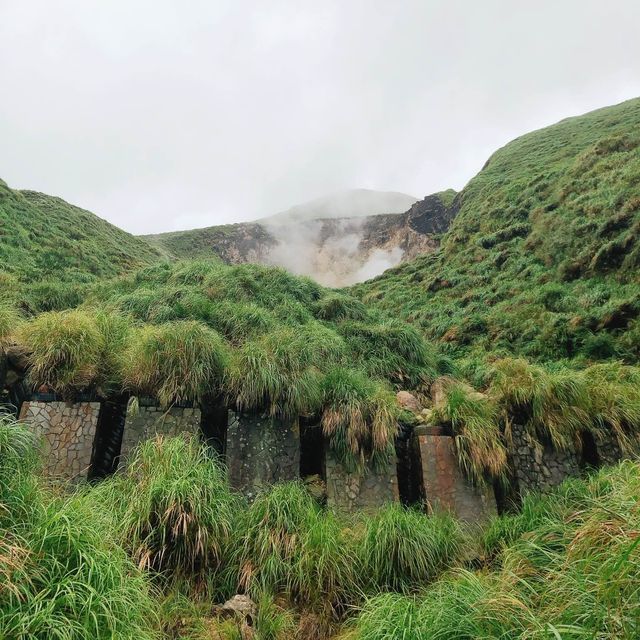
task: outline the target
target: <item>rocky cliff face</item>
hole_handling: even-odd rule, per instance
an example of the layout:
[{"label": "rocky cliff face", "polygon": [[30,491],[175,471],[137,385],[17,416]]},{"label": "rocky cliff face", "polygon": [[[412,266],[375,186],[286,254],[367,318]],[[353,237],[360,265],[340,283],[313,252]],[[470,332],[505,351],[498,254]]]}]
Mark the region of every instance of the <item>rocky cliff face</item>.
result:
[{"label": "rocky cliff face", "polygon": [[147,240],[169,255],[188,258],[216,255],[229,264],[252,262],[282,266],[297,274],[310,276],[326,286],[343,286],[367,280],[398,264],[434,250],[438,247],[438,236],[447,230],[457,211],[455,192],[449,191],[431,195],[415,203],[404,213],[310,219],[282,218],[214,227],[196,230],[147,236]]}]

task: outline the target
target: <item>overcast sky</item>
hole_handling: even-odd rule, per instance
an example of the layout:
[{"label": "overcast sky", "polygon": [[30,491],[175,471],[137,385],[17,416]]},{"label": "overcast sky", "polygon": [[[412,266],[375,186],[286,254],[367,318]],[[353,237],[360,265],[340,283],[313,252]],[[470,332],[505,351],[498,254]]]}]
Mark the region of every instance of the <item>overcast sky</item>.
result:
[{"label": "overcast sky", "polygon": [[401,191],[420,197],[448,187],[459,189],[479,170],[490,153],[518,135],[566,117],[640,95],[640,0],[301,0],[244,2],[240,0],[0,0],[0,176],[13,187],[34,189],[62,197],[138,234],[253,219],[330,192],[357,187]]}]

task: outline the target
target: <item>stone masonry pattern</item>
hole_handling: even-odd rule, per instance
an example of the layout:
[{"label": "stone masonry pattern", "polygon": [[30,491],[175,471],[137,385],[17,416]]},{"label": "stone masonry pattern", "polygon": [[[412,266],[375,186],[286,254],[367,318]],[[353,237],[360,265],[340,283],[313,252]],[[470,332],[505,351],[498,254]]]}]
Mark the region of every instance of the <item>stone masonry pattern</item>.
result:
[{"label": "stone masonry pattern", "polygon": [[51,479],[68,480],[79,480],[86,477],[91,462],[92,450],[100,409],[99,402],[81,402],[72,404],[61,401],[46,402],[28,401],[23,403],[19,418],[29,425],[42,444],[45,464],[45,472]]},{"label": "stone masonry pattern", "polygon": [[361,473],[350,473],[336,458],[332,451],[328,450],[326,454],[326,471],[327,505],[331,508],[339,510],[352,511],[356,509],[370,510],[381,506],[386,503],[399,501],[395,458],[383,469],[378,471],[368,467]]},{"label": "stone masonry pattern", "polygon": [[297,421],[284,421],[259,413],[240,413],[230,412],[228,425],[226,457],[231,485],[252,500],[260,489],[276,482],[298,479],[300,474],[300,439]]},{"label": "stone masonry pattern", "polygon": [[158,406],[141,406],[136,414],[128,414],[126,419],[122,442],[120,457],[121,465],[131,456],[132,450],[142,442],[160,435],[171,437],[183,433],[198,434],[200,427],[200,410],[196,408],[173,407],[169,409],[164,409]]}]

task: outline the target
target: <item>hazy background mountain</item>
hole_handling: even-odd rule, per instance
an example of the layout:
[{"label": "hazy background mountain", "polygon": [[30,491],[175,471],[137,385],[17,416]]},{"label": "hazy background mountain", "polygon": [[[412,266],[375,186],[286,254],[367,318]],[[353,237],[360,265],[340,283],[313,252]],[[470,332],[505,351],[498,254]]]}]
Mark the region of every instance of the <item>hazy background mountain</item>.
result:
[{"label": "hazy background mountain", "polygon": [[315,219],[338,218],[353,218],[373,215],[406,212],[419,198],[398,192],[379,191],[367,189],[355,189],[343,191],[317,198],[301,204],[295,205],[286,210],[276,214],[259,219],[260,224],[286,224],[293,221],[298,222]]}]

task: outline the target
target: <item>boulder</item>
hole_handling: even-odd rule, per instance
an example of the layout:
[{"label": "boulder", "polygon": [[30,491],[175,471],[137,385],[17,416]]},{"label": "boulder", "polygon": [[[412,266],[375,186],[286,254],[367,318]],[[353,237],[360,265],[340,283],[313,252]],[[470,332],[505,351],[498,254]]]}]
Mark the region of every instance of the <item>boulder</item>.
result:
[{"label": "boulder", "polygon": [[246,595],[237,594],[225,602],[220,609],[221,614],[226,617],[236,617],[244,620],[251,626],[257,611],[256,605],[251,598]]},{"label": "boulder", "polygon": [[407,391],[399,391],[396,395],[397,401],[401,408],[410,411],[414,413],[418,413],[422,410],[422,406],[418,400],[414,395]]}]

